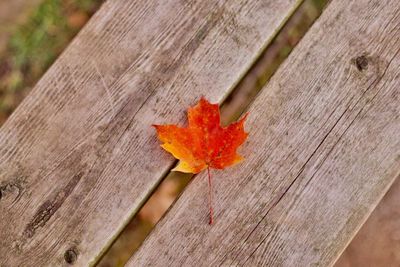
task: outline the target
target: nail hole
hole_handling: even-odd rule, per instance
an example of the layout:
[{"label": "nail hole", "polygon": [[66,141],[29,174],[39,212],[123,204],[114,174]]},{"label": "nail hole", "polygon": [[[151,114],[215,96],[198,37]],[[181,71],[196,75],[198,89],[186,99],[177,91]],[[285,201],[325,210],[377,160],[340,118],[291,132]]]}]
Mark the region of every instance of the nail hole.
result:
[{"label": "nail hole", "polygon": [[359,71],[362,71],[367,69],[368,67],[368,60],[366,56],[365,55],[361,55],[363,56],[360,56],[354,59],[356,60],[354,61],[356,66]]},{"label": "nail hole", "polygon": [[65,260],[68,264],[72,264],[76,262],[77,258],[77,253],[75,249],[71,248],[72,249],[68,249],[64,254],[64,258]]}]

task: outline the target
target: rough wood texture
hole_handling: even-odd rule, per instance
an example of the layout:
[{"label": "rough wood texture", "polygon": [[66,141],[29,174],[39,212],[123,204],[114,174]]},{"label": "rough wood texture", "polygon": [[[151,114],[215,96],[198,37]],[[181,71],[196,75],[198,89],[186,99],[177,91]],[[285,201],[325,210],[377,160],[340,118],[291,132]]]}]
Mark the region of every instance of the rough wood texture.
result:
[{"label": "rough wood texture", "polygon": [[215,226],[207,225],[207,190],[206,173],[196,177],[126,266],[331,266],[400,172],[400,22],[400,2],[396,0],[389,1],[371,0],[332,0],[320,19],[311,29],[251,106],[247,127],[250,135],[241,152],[248,159],[242,164],[226,170],[212,173],[215,183]]},{"label": "rough wood texture", "polygon": [[400,190],[400,178],[396,180],[379,204],[354,238],[335,264],[334,267],[362,267],[366,266],[385,267],[396,267],[400,266]]},{"label": "rough wood texture", "polygon": [[58,266],[73,263],[78,266],[86,266],[97,258],[136,211],[174,162],[172,157],[160,149],[151,123],[180,123],[184,120],[186,107],[192,105],[203,95],[213,102],[222,100],[251,64],[255,58],[298,4],[297,0],[217,1],[212,0],[184,1],[175,0],[157,1],[126,1],[110,0],[105,4],[36,86],[32,92],[0,130],[0,266]]}]

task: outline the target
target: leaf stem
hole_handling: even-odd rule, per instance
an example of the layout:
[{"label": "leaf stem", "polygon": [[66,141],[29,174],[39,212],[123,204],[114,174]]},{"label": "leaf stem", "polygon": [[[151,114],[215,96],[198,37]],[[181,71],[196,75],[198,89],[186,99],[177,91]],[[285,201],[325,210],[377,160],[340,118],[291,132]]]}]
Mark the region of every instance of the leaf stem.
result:
[{"label": "leaf stem", "polygon": [[210,169],[208,165],[207,167],[208,177],[208,182],[209,194],[208,198],[209,206],[209,224],[212,225],[213,223],[213,215],[212,198],[212,182],[210,173]]}]

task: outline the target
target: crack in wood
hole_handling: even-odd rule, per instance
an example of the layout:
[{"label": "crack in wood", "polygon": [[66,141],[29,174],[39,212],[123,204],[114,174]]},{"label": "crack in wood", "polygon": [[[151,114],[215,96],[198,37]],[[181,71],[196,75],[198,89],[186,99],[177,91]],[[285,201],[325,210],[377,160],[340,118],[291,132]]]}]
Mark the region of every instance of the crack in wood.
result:
[{"label": "crack in wood", "polygon": [[37,229],[38,229],[46,225],[46,224],[50,219],[62,205],[67,198],[68,197],[84,175],[83,170],[75,175],[73,177],[69,182],[62,190],[58,191],[53,199],[45,201],[38,209],[32,219],[27,225],[23,233],[23,237],[28,239],[33,237]]},{"label": "crack in wood", "polygon": [[[248,240],[252,233],[257,229],[260,224],[266,217],[271,210],[278,204],[293,185],[297,179],[304,170],[307,164],[317,151],[322,145],[332,132],[336,126],[347,112],[350,108],[350,104],[339,118],[334,125],[328,132],[318,146],[311,155],[303,166],[300,172],[277,201],[268,209],[266,213],[253,229],[245,240],[244,243]],[[368,102],[363,105],[349,124],[344,130],[335,143],[328,152],[313,174],[310,178],[306,183],[304,187],[305,188],[307,187],[319,169],[324,163],[336,146],[340,141],[345,134],[359,116],[365,107]],[[390,59],[381,75],[376,78],[361,95],[354,105],[356,107],[364,97],[369,90],[374,86],[378,85],[385,75],[392,62],[396,57],[400,51],[399,49],[391,59]],[[248,261],[261,246],[270,235],[266,235],[256,248],[249,255],[244,262],[244,265]],[[370,101],[372,101],[376,97],[379,92],[379,90],[373,97]]]}]

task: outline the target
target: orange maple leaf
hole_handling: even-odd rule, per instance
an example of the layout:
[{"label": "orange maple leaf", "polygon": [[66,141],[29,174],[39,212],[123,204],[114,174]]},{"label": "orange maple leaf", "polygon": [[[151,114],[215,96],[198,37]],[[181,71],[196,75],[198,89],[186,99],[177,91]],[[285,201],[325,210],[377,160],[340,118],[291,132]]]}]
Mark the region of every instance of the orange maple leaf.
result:
[{"label": "orange maple leaf", "polygon": [[180,160],[179,163],[173,170],[187,173],[198,173],[207,168],[208,170],[209,183],[210,219],[210,225],[213,221],[212,217],[211,196],[212,186],[210,172],[210,168],[221,169],[239,162],[244,158],[235,152],[239,146],[244,143],[248,135],[244,130],[244,122],[247,115],[238,121],[226,127],[221,127],[220,122],[220,114],[218,104],[212,104],[202,97],[197,105],[188,109],[188,117],[189,125],[185,128],[174,125],[153,125],[157,130],[159,139],[163,142],[162,147],[176,158]]}]

